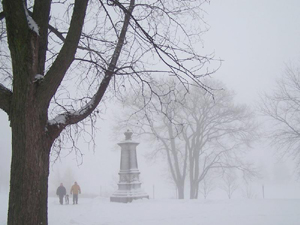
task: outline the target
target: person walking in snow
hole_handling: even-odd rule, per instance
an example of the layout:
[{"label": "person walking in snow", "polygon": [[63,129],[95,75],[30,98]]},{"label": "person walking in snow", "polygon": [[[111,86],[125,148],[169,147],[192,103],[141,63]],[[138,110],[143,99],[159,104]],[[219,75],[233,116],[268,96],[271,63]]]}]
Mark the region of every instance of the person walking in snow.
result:
[{"label": "person walking in snow", "polygon": [[78,194],[81,194],[81,190],[79,185],[78,185],[76,181],[73,186],[72,185],[70,193],[73,194],[73,204],[78,204]]},{"label": "person walking in snow", "polygon": [[59,197],[59,201],[62,206],[63,203],[63,198],[66,194],[66,189],[63,185],[63,183],[61,183],[59,187],[57,189],[56,193]]}]

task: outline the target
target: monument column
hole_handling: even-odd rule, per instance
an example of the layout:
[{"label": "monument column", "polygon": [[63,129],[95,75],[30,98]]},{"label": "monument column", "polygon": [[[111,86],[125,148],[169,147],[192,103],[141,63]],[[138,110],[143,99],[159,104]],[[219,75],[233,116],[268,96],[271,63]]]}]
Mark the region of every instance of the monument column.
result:
[{"label": "monument column", "polygon": [[136,151],[136,147],[139,143],[132,141],[132,134],[129,130],[124,133],[125,135],[125,140],[117,144],[121,147],[121,154],[120,167],[119,178],[118,189],[110,198],[110,202],[121,202],[126,203],[136,199],[149,198],[149,197],[141,188],[141,183],[139,180],[139,174]]}]

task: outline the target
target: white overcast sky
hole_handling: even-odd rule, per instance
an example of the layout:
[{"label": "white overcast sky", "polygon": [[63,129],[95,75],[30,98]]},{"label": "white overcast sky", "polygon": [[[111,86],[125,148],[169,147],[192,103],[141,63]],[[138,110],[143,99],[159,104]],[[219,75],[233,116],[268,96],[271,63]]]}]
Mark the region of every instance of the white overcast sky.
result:
[{"label": "white overcast sky", "polygon": [[[286,63],[300,63],[300,0],[211,0],[210,4],[205,6],[206,15],[205,19],[211,28],[208,33],[203,36],[205,51],[209,52],[214,51],[216,56],[224,61],[221,68],[214,76],[224,81],[227,86],[235,91],[239,102],[252,104],[258,101],[258,93],[264,91],[270,91],[275,84],[275,80],[282,74]],[[109,180],[111,175],[104,173],[110,170],[115,170],[115,177],[117,177],[118,168],[111,169],[119,166],[119,154],[117,154],[118,149],[109,156],[105,154],[112,152],[112,147],[117,145],[105,134],[111,132],[109,128],[105,127],[102,132],[98,132],[99,138],[97,138],[99,147],[94,156],[91,152],[88,153],[83,165],[80,170],[84,172],[77,176],[80,183],[88,184],[91,179],[94,180],[100,179],[100,183],[97,184],[97,189],[101,185],[105,186]],[[8,161],[10,156],[6,153],[10,151],[10,130],[6,115],[1,110],[0,115],[1,130],[0,143],[0,152],[2,160]],[[153,176],[158,174],[154,167],[150,168],[147,164],[140,163],[140,167],[142,179],[147,182],[147,176]],[[83,179],[84,174],[90,176],[89,181]],[[109,159],[115,161],[110,163]],[[147,167],[151,170],[146,171]],[[101,179],[106,176],[107,179]],[[142,143],[139,147],[143,147]],[[84,148],[85,145],[80,145]]]},{"label": "white overcast sky", "polygon": [[207,14],[206,18],[208,23],[211,27],[210,31],[204,37],[206,47],[215,51],[216,56],[224,60],[223,64],[216,76],[224,81],[228,87],[234,90],[237,94],[238,99],[244,102],[252,102],[258,100],[258,92],[269,90],[273,87],[275,79],[279,77],[284,69],[286,63],[300,63],[300,1],[296,0],[218,0],[212,0],[206,8]]}]

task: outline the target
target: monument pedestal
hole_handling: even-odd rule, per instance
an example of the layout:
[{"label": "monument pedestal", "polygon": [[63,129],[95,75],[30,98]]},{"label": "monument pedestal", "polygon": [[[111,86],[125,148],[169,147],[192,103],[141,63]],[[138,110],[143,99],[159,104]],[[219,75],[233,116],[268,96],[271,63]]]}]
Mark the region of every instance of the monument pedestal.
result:
[{"label": "monument pedestal", "polygon": [[139,143],[131,141],[132,132],[128,131],[125,134],[125,141],[118,143],[121,148],[121,156],[120,167],[119,178],[118,189],[110,198],[110,202],[120,202],[125,203],[132,202],[133,200],[145,198],[150,198],[141,188],[141,182],[139,181],[139,177],[140,173],[138,169],[138,166],[136,152],[136,147]]}]

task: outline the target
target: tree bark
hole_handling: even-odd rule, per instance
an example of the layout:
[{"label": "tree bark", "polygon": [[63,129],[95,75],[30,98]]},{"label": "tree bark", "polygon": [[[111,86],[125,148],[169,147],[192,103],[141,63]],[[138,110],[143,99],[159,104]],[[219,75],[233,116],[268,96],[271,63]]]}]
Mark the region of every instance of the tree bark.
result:
[{"label": "tree bark", "polygon": [[199,183],[197,182],[191,182],[190,193],[190,199],[198,199]]},{"label": "tree bark", "polygon": [[184,199],[184,182],[180,182],[177,184],[178,198],[179,199]]},{"label": "tree bark", "polygon": [[[35,81],[36,75],[43,72],[45,57],[46,51],[47,39],[42,36],[47,34],[48,17],[47,14],[50,10],[49,1],[47,1],[48,5],[44,5],[47,10],[42,11],[47,15],[38,14],[35,21],[45,21],[42,27],[39,22],[40,31],[34,30],[28,24],[29,13],[26,8],[25,2],[20,0],[13,1],[3,0],[3,6],[5,13],[9,47],[11,55],[13,74],[13,94],[3,86],[0,87],[1,92],[0,96],[6,99],[0,101],[0,106],[9,115],[12,132],[12,149],[11,172],[7,225],[26,225],[30,224],[35,225],[47,225],[48,221],[47,216],[48,181],[49,169],[49,156],[51,147],[53,142],[60,132],[51,132],[51,129],[47,130],[48,112],[48,104],[44,95],[40,95],[38,91],[41,87],[40,83]],[[71,46],[68,50],[72,52],[67,56],[73,60],[76,50],[83,23],[87,1],[76,0],[74,9],[80,12],[73,16],[71,25],[78,27],[70,31],[76,30],[76,34],[71,33],[73,39],[69,41]],[[54,84],[48,83],[48,89],[52,87],[57,88]],[[64,70],[69,66],[70,62],[68,65],[64,65]],[[52,93],[48,94],[49,99]],[[77,15],[81,15],[79,20]],[[39,33],[42,29],[43,33]]]},{"label": "tree bark", "polygon": [[8,216],[8,225],[47,224],[47,206],[48,186],[49,164],[49,154],[51,146],[51,142],[47,137],[44,127],[45,127],[38,117],[37,113],[29,115],[29,111],[34,111],[34,109],[28,110],[24,113],[15,113],[12,117],[11,125],[12,129],[12,152],[11,173]]}]

